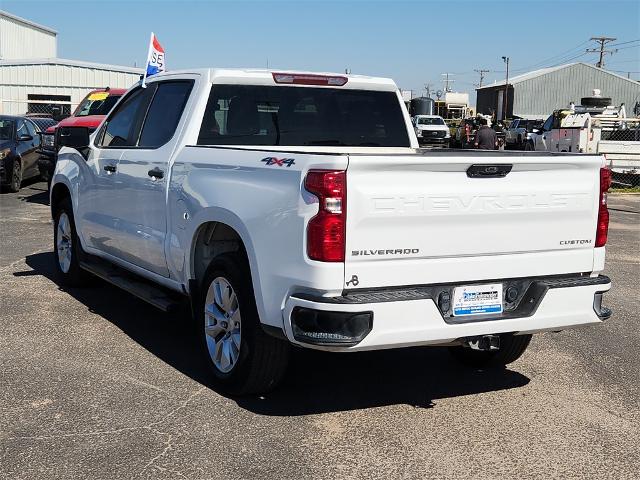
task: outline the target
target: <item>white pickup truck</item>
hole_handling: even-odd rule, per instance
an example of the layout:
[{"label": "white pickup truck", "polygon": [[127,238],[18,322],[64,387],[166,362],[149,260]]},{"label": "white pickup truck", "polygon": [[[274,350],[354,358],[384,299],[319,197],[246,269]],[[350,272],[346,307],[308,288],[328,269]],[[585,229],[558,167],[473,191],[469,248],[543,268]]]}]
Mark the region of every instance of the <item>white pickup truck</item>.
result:
[{"label": "white pickup truck", "polygon": [[221,387],[235,393],[263,392],[274,387],[283,376],[291,345],[342,352],[433,345],[448,345],[455,358],[472,365],[505,365],[521,356],[534,333],[600,323],[612,314],[601,302],[611,283],[603,274],[608,223],[606,196],[610,175],[601,156],[524,152],[420,151],[410,119],[394,81],[370,77],[253,70],[209,69],[162,74],[129,89],[93,135],[78,126],[60,131],[61,149],[49,194],[54,225],[55,264],[63,283],[81,285],[90,271],[165,310],[189,298],[203,356]]}]

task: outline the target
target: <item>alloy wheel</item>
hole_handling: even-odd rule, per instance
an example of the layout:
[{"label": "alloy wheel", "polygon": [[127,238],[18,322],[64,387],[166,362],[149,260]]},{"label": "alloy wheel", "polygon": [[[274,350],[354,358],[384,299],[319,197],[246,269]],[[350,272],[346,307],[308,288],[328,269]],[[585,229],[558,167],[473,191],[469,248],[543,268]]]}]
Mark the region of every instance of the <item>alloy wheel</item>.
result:
[{"label": "alloy wheel", "polygon": [[214,365],[221,373],[230,373],[239,361],[241,341],[241,315],[237,296],[230,282],[225,277],[216,277],[209,285],[206,296],[204,310],[204,328],[208,353]]},{"label": "alloy wheel", "polygon": [[68,273],[71,266],[72,253],[72,233],[70,220],[66,212],[62,212],[58,220],[56,236],[56,249],[58,261],[60,268],[63,273]]}]

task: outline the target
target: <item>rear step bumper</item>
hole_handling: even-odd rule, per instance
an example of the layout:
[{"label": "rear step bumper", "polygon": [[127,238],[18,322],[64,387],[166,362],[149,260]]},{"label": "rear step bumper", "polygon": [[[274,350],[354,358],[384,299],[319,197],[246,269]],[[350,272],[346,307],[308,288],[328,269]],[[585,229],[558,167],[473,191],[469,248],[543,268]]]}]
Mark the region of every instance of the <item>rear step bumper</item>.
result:
[{"label": "rear step bumper", "polygon": [[585,325],[600,323],[611,316],[611,311],[602,305],[602,294],[611,288],[610,279],[604,275],[596,277],[576,276],[544,277],[524,279],[487,280],[463,283],[464,285],[502,283],[505,298],[510,287],[517,289],[517,297],[511,301],[504,299],[504,311],[501,315],[453,316],[447,298],[451,299],[453,290],[458,284],[435,285],[361,291],[348,291],[339,297],[325,297],[302,294],[293,295],[288,298],[283,311],[286,337],[293,343],[310,348],[340,351],[381,349],[420,345],[434,345],[456,343],[459,338],[510,332],[522,334],[558,330]]}]

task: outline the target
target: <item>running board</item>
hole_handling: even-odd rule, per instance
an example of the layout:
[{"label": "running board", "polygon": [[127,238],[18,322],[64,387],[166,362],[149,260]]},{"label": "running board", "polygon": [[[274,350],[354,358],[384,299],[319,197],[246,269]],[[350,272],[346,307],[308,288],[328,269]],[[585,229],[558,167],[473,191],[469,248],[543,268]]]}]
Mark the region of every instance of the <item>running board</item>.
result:
[{"label": "running board", "polygon": [[144,301],[165,312],[171,312],[175,311],[184,305],[185,298],[179,294],[159,286],[110,263],[94,257],[89,260],[83,260],[79,262],[79,266],[83,269],[115,286],[120,288]]}]

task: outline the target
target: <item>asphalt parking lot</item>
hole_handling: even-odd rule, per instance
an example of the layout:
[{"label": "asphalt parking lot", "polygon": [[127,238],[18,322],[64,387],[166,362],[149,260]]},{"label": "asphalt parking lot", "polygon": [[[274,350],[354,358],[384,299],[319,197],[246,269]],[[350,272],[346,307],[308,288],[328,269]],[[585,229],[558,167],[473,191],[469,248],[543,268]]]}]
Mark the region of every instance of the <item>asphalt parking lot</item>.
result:
[{"label": "asphalt parking lot", "polygon": [[53,280],[52,233],[44,183],[35,183],[14,194],[0,195],[0,479],[236,478],[408,478],[637,478],[640,467],[640,343],[638,283],[640,279],[640,196],[610,196],[611,220],[606,272],[615,284],[606,298],[615,315],[602,326],[534,337],[530,350],[505,372],[469,371],[452,362],[443,348],[413,349],[345,355],[297,353],[283,388],[265,397],[228,398],[217,393],[191,354],[193,348],[180,318],[169,317],[125,293],[101,283],[86,289],[63,290]]}]

